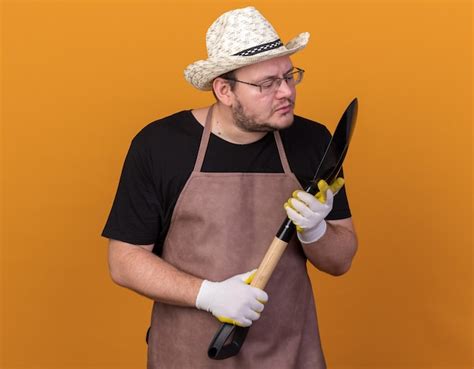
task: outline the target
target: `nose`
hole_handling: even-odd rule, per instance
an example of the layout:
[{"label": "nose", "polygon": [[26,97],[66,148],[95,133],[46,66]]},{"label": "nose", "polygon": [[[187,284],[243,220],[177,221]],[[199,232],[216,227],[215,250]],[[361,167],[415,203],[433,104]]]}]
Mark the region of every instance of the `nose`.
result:
[{"label": "nose", "polygon": [[291,87],[285,79],[282,79],[281,83],[277,90],[276,96],[278,97],[276,98],[285,98],[290,97],[293,93],[294,92],[294,88]]}]

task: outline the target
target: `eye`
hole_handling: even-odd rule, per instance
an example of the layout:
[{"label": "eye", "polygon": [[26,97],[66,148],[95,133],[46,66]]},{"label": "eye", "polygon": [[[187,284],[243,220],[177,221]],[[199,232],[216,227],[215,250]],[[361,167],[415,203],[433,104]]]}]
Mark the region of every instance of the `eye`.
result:
[{"label": "eye", "polygon": [[260,83],[260,86],[265,89],[271,88],[273,85],[275,81],[274,79],[269,79],[267,80],[266,80]]},{"label": "eye", "polygon": [[290,74],[289,74],[284,77],[286,79],[284,80],[290,81],[294,80],[295,76],[295,72]]}]

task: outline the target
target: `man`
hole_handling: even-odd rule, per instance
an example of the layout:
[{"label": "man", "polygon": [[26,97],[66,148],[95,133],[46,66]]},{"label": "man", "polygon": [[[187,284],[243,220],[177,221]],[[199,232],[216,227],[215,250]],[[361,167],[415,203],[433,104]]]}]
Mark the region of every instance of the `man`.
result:
[{"label": "man", "polygon": [[[289,56],[305,46],[310,36],[304,32],[284,46],[269,22],[253,6],[225,13],[212,24],[207,33],[208,59],[196,62],[186,68],[185,77],[196,89],[213,91],[218,102],[211,107],[180,112],[152,123],[141,130],[133,140],[124,165],[115,201],[103,233],[109,240],[109,264],[113,281],[155,300],[148,344],[148,368],[326,368],[320,344],[315,307],[306,267],[307,259],[319,269],[332,275],[341,275],[348,270],[356,250],[356,239],[344,189],[335,197],[331,189],[320,187],[326,201],[320,201],[301,190],[313,176],[330,138],[326,127],[293,114],[297,84],[301,81],[304,71],[293,66]],[[279,226],[287,214],[298,226],[298,235],[291,240],[264,292],[247,284],[253,271],[260,263]],[[243,326],[252,326],[243,348],[237,356],[221,361],[210,360],[207,356],[207,347],[221,320]]]}]

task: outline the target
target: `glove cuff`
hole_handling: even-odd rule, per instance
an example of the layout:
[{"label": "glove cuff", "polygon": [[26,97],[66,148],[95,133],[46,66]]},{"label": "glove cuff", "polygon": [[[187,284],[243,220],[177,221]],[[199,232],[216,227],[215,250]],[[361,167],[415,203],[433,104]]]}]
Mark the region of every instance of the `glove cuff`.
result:
[{"label": "glove cuff", "polygon": [[196,308],[209,312],[210,312],[210,302],[212,293],[211,292],[212,289],[211,286],[214,283],[207,280],[204,280],[201,285],[200,289],[196,298],[195,304]]},{"label": "glove cuff", "polygon": [[317,241],[325,234],[327,227],[326,221],[322,220],[316,227],[311,229],[305,230],[302,231],[297,233],[298,238],[302,244],[309,244]]}]

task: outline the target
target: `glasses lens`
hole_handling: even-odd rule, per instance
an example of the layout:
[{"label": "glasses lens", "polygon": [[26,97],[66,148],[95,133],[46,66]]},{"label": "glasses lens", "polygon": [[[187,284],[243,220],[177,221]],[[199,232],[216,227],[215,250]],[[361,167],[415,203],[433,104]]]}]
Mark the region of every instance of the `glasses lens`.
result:
[{"label": "glasses lens", "polygon": [[294,86],[301,82],[302,74],[299,70],[295,69],[287,75],[286,74],[286,78],[285,78],[288,85],[289,86]]},{"label": "glasses lens", "polygon": [[260,85],[262,88],[262,90],[271,90],[279,83],[273,79],[269,79],[260,83]]},{"label": "glasses lens", "polygon": [[293,72],[293,82],[295,85],[301,82],[303,75],[303,70],[297,70]]},{"label": "glasses lens", "polygon": [[293,71],[288,74],[283,78],[270,79],[262,82],[260,85],[262,93],[272,93],[276,92],[279,88],[284,79],[288,86],[292,87],[296,85],[301,82],[303,75],[303,70],[294,69]]}]

